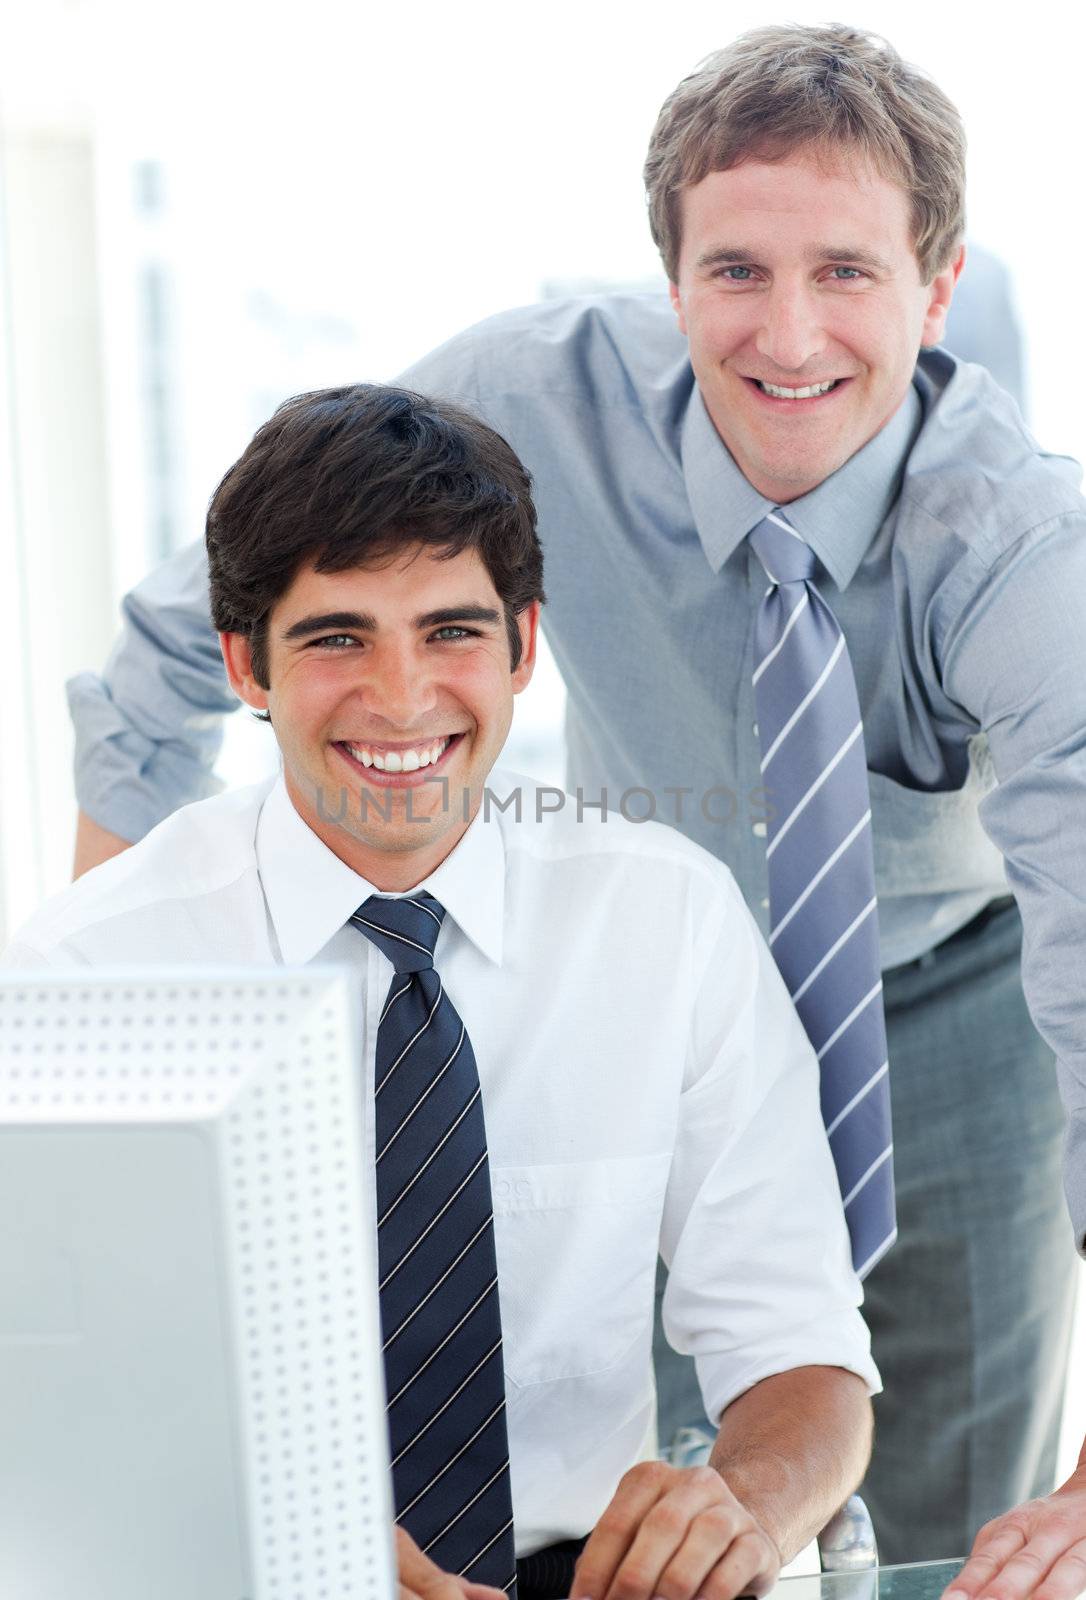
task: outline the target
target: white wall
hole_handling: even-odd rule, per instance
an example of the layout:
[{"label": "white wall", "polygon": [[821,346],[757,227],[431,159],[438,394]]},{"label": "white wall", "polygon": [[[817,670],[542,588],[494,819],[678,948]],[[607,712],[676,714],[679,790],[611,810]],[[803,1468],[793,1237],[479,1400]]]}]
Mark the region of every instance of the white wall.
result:
[{"label": "white wall", "polygon": [[27,779],[30,720],[28,668],[24,621],[26,606],[26,578],[19,524],[19,500],[14,447],[15,412],[10,335],[10,288],[6,249],[7,225],[2,135],[0,138],[0,682],[4,686],[0,699],[0,857],[0,930],[11,925],[10,909],[31,899],[39,891],[40,873],[36,865],[33,786]]},{"label": "white wall", "polygon": [[63,688],[65,677],[103,656],[111,637],[113,588],[104,438],[93,198],[93,148],[89,135],[72,132],[7,129],[2,146],[4,214],[3,290],[6,313],[0,353],[5,428],[0,453],[0,517],[5,535],[1,615],[4,695],[0,707],[0,816],[3,877],[0,923],[15,926],[47,891],[64,883],[70,869],[74,814],[71,780],[71,739]]}]

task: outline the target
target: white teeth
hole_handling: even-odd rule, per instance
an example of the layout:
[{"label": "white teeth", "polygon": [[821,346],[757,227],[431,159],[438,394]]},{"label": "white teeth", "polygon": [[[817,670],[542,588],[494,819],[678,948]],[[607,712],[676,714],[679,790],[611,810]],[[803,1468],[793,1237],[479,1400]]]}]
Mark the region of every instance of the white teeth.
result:
[{"label": "white teeth", "polygon": [[448,746],[449,738],[436,740],[431,746],[400,751],[372,752],[369,748],[348,743],[347,747],[351,754],[365,766],[393,773],[412,772],[437,762]]},{"label": "white teeth", "polygon": [[834,387],[838,380],[829,380],[821,384],[797,388],[786,388],[758,380],[759,386],[764,392],[774,397],[794,399],[798,398],[802,399],[817,396],[825,393]]}]

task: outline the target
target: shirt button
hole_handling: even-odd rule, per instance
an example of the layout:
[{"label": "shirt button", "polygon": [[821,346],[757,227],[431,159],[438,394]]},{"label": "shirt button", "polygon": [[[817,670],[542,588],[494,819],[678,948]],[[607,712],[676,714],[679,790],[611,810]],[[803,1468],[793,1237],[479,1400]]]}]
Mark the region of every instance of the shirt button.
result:
[{"label": "shirt button", "polygon": [[758,737],[759,730],[757,722],[752,724],[752,731],[755,737]]},{"label": "shirt button", "polygon": [[767,910],[769,909],[769,905],[770,903],[768,897],[761,899],[760,905],[762,909]]},{"label": "shirt button", "polygon": [[755,836],[760,837],[765,837],[767,832],[767,823],[760,821],[752,824],[752,831]]}]

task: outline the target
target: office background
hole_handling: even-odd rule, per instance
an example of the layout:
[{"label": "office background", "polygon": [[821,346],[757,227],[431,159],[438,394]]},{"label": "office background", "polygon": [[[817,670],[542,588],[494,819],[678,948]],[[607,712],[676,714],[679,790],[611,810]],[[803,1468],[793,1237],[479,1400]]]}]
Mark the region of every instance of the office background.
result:
[{"label": "office background", "polygon": [[[639,167],[660,100],[703,55],[745,27],[776,20],[846,20],[884,33],[957,99],[970,136],[970,235],[1010,267],[1026,346],[1030,424],[1046,447],[1086,458],[1086,319],[1082,313],[1081,64],[1086,54],[1086,16],[1043,0],[1007,23],[939,0],[859,0],[844,7],[751,0],[741,7],[554,0],[546,9],[474,0],[395,7],[326,0],[298,6],[248,0],[191,0],[181,7],[116,0],[0,0],[0,941],[69,872],[74,812],[64,678],[104,659],[116,626],[116,601],[154,562],[201,533],[205,503],[220,475],[278,401],[297,390],[365,378],[384,379],[469,322],[569,284],[642,281],[659,271],[645,221]],[[541,776],[560,774],[561,686],[549,662],[518,708],[512,757]],[[268,767],[268,730],[235,717],[219,769],[225,781],[242,781]],[[1086,1386],[1073,1386],[1067,1447],[1086,1419]]]}]

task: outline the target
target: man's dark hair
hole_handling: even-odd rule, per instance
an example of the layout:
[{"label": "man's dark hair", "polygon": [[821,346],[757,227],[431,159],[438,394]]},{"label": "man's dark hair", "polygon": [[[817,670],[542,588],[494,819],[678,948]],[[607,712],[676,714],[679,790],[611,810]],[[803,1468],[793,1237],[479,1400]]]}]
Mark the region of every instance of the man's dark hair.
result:
[{"label": "man's dark hair", "polygon": [[445,558],[476,548],[504,605],[513,668],[522,655],[517,617],[532,600],[543,600],[542,559],[528,473],[503,437],[457,406],[392,387],[362,384],[309,392],[285,401],[262,427],[213,493],[206,523],[211,615],[216,631],[240,633],[249,639],[253,674],[263,688],[268,684],[267,622],[270,612],[306,562],[325,573],[384,563],[413,546],[428,545]]}]

